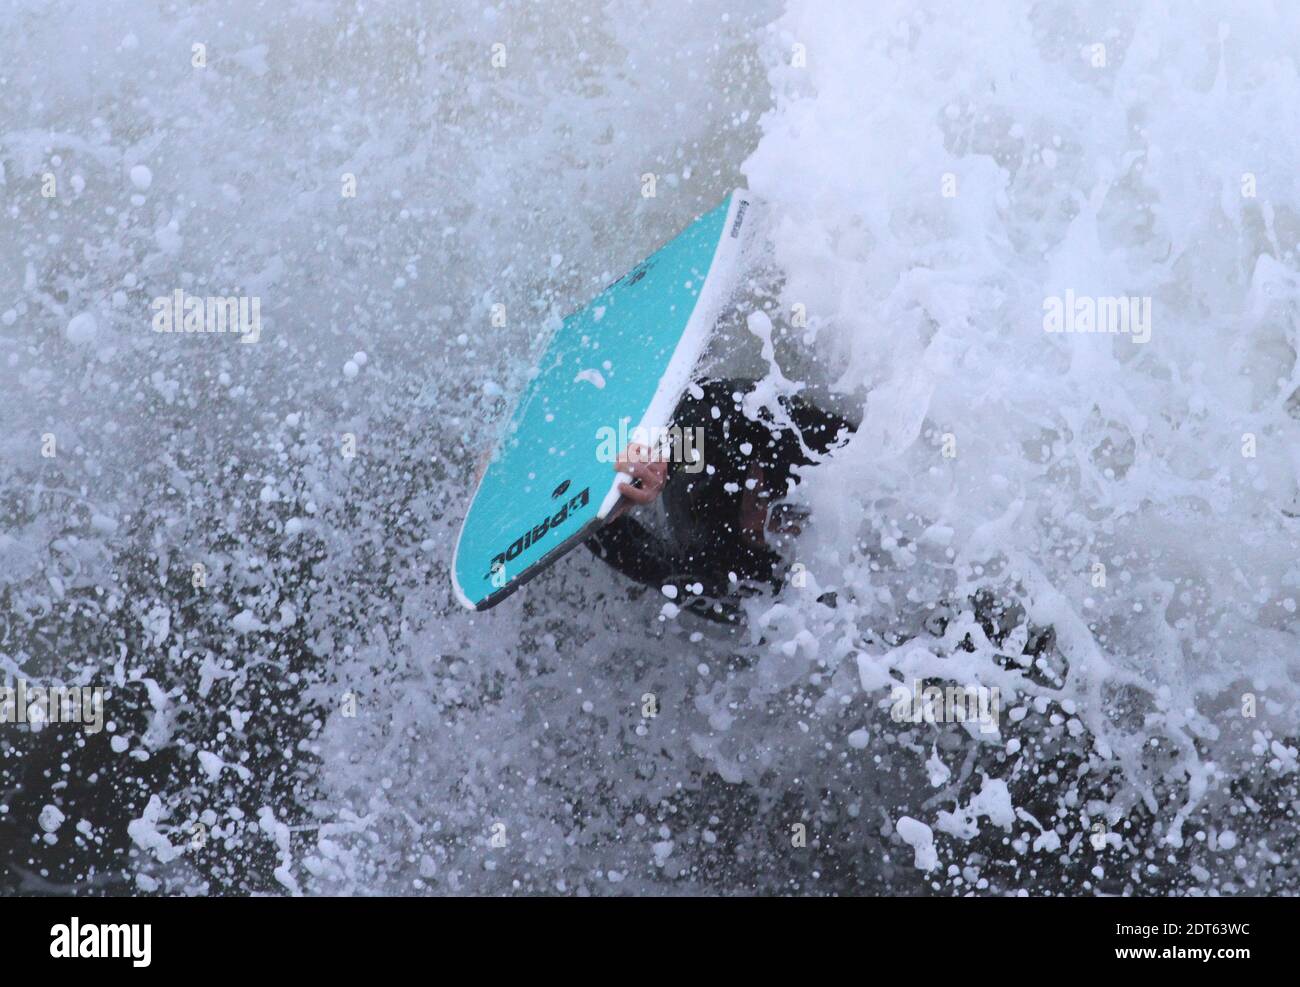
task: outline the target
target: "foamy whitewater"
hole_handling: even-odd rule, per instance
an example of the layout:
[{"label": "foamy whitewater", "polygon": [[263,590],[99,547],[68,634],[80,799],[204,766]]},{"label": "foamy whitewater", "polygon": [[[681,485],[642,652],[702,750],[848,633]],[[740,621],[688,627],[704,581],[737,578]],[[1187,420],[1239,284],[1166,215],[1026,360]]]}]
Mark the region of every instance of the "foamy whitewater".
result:
[{"label": "foamy whitewater", "polygon": [[[1294,894],[1300,695],[1300,372],[1298,9],[1271,3],[532,3],[9,0],[0,17],[0,684],[106,688],[102,731],[67,723],[0,724],[0,890],[127,893],[640,894]],[[747,624],[734,632],[698,621],[577,552],[491,612],[470,615],[453,601],[447,568],[477,462],[552,326],[737,186],[755,193],[759,240],[708,359],[712,370],[761,376],[760,398],[799,392],[862,422],[854,438],[800,487],[813,521],[798,544],[799,580],[746,602]],[[153,302],[180,297],[259,298],[258,330],[155,332]],[[997,689],[990,724],[899,721],[897,689]],[[1048,329],[1045,312],[1069,298],[1147,301],[1149,334]]]}]

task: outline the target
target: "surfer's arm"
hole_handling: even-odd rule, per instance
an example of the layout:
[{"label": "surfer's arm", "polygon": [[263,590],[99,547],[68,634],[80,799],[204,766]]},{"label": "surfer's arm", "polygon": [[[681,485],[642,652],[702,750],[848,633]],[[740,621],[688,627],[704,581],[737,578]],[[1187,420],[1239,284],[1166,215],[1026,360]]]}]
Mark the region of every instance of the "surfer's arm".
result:
[{"label": "surfer's arm", "polygon": [[648,448],[631,445],[615,467],[632,479],[622,487],[624,495],[604,526],[586,542],[589,549],[601,560],[631,580],[661,590],[672,588],[671,595],[682,608],[714,621],[730,622],[735,619],[736,608],[723,600],[735,589],[726,580],[696,572],[692,559],[682,557],[667,540],[659,536],[626,513],[634,505],[651,503],[659,496],[667,480],[668,466],[663,461],[648,461]]},{"label": "surfer's arm", "polygon": [[649,586],[661,587],[682,582],[683,563],[667,540],[655,534],[626,513],[633,506],[651,504],[660,494],[667,480],[668,464],[656,458],[649,447],[633,444],[619,458],[615,468],[630,478],[621,485],[622,497],[607,523],[586,543],[596,556],[630,579]]},{"label": "surfer's arm", "polygon": [[676,554],[665,539],[660,538],[632,517],[624,516],[603,527],[586,542],[589,549],[601,560],[631,580],[662,591],[667,587],[674,588],[673,599],[682,608],[714,621],[729,622],[734,621],[737,609],[725,600],[737,589],[716,577],[692,574],[689,562]]},{"label": "surfer's arm", "polygon": [[618,459],[614,469],[629,478],[620,485],[622,495],[605,525],[586,543],[596,556],[632,580],[649,584],[672,569],[675,565],[669,545],[625,513],[634,506],[652,503],[660,495],[667,476],[667,462],[655,461],[650,448],[633,442]]},{"label": "surfer's arm", "polygon": [[603,527],[585,543],[597,557],[628,578],[647,585],[662,586],[664,580],[677,569],[678,563],[665,540],[655,535],[631,516],[621,516]]}]

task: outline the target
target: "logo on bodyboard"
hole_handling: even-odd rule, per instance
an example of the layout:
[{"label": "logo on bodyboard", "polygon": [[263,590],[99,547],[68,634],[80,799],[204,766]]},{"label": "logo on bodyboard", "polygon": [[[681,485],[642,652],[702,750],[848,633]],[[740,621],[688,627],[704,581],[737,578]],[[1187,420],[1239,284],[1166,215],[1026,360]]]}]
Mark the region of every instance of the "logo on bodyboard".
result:
[{"label": "logo on bodyboard", "polygon": [[[538,542],[551,531],[565,524],[572,513],[589,504],[589,486],[572,497],[555,514],[543,518],[540,522],[517,537],[506,549],[493,557],[488,572],[483,578],[490,580],[495,575],[504,571],[505,562],[515,560],[525,549]],[[566,492],[569,481],[567,480],[551,495],[556,498]]]},{"label": "logo on bodyboard", "polygon": [[743,220],[749,204],[747,200],[741,200],[737,209],[737,213],[730,232],[730,238],[734,239],[738,237]]},{"label": "logo on bodyboard", "polygon": [[604,291],[608,291],[613,288],[621,285],[624,289],[633,286],[645,277],[653,268],[657,262],[655,258],[651,257],[643,261],[630,271],[605,287]]}]

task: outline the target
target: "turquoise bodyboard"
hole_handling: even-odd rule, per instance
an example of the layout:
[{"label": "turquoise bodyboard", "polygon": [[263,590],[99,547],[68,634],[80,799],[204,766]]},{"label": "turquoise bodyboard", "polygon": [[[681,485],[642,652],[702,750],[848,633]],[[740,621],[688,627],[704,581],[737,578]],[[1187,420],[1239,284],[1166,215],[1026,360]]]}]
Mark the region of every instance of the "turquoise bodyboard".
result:
[{"label": "turquoise bodyboard", "polygon": [[601,526],[620,498],[612,462],[598,454],[606,435],[666,427],[733,286],[742,242],[742,228],[751,201],[746,193],[736,192],[594,298],[586,307],[566,317],[550,339],[543,356],[502,433],[469,506],[452,561],[452,584],[458,600],[466,607],[483,610],[495,605],[581,542]]}]

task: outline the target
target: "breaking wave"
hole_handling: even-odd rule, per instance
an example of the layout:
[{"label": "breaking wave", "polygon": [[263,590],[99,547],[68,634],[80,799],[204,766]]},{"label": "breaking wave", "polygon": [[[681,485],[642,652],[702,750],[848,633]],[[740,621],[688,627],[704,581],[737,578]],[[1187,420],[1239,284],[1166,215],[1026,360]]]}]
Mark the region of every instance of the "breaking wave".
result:
[{"label": "breaking wave", "polygon": [[[0,728],[0,888],[81,893],[1271,893],[1296,891],[1298,438],[1295,106],[1300,105],[1292,13],[1272,5],[1008,3],[978,12],[925,3],[598,4],[292,3],[16,2],[2,16],[0,68],[0,259],[0,663],[7,678],[108,688],[105,730]],[[763,377],[762,396],[798,390],[862,422],[855,437],[802,484],[814,521],[799,545],[799,576],[775,597],[750,599],[742,629],[699,624],[577,552],[490,613],[466,614],[451,599],[448,565],[473,468],[553,319],[575,308],[739,184],[758,196],[763,244],[721,327],[709,365]],[[152,332],[150,304],[175,293],[260,298],[261,337]],[[1045,303],[1065,299],[1149,299],[1149,332],[1045,332]],[[898,721],[897,689],[997,689],[994,723]]]}]

